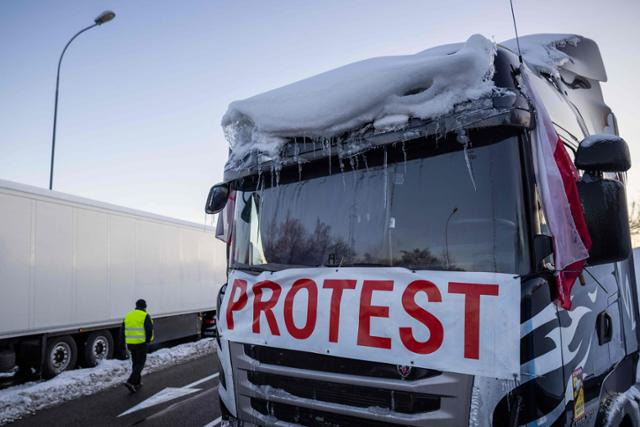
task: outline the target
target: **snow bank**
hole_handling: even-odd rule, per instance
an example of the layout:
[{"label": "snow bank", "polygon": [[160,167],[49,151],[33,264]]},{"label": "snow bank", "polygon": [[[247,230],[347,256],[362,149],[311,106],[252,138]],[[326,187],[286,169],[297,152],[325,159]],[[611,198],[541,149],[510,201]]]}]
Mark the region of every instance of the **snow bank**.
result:
[{"label": "snow bank", "polygon": [[[573,60],[568,54],[558,49],[568,45],[577,46],[581,40],[581,36],[570,34],[537,34],[520,37],[520,49],[524,62],[531,68],[538,73],[542,72],[560,78],[558,69]],[[517,53],[518,47],[516,39],[511,39],[500,44]]]},{"label": "snow bank", "polygon": [[466,43],[442,46],[412,55],[381,57],[358,62],[243,100],[231,103],[221,122],[232,150],[228,165],[233,167],[252,151],[257,151],[268,159],[276,158],[285,138],[300,136],[315,138],[328,138],[358,129],[370,123],[377,129],[399,128],[406,124],[409,118],[433,118],[450,112],[456,104],[490,95],[494,87],[492,80],[495,44],[480,35],[473,35]]},{"label": "snow bank", "polygon": [[[129,377],[131,361],[105,360],[94,368],[67,371],[48,381],[32,382],[0,390],[0,425],[13,421],[36,411],[56,405],[79,397],[93,394],[112,387],[121,385]],[[148,355],[144,374],[151,373],[192,360],[214,352],[216,347],[214,339],[204,339],[196,342],[184,344],[171,348],[161,349]]]}]

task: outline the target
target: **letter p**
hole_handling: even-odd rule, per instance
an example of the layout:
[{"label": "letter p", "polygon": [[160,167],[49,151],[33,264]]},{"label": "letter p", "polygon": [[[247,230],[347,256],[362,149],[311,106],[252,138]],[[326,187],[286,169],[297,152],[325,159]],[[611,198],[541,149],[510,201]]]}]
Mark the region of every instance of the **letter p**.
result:
[{"label": "letter p", "polygon": [[[229,299],[226,310],[226,320],[228,329],[230,330],[234,329],[233,311],[237,311],[243,309],[247,304],[248,299],[247,292],[247,281],[240,279],[235,279],[230,293]],[[236,300],[234,300],[239,290],[240,294]]]}]

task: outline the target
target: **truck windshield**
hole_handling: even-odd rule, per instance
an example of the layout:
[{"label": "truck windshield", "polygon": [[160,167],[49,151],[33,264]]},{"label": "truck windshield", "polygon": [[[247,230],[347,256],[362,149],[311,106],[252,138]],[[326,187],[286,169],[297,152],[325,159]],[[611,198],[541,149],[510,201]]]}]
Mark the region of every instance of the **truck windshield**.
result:
[{"label": "truck windshield", "polygon": [[426,149],[426,143],[389,146],[340,163],[334,157],[334,165],[319,172],[304,164],[289,180],[283,177],[277,185],[272,179],[254,179],[253,188],[236,191],[231,267],[256,271],[308,266],[391,266],[415,269],[523,273],[529,269],[518,137],[512,136],[495,141],[471,141],[466,148],[455,139],[432,144]]}]

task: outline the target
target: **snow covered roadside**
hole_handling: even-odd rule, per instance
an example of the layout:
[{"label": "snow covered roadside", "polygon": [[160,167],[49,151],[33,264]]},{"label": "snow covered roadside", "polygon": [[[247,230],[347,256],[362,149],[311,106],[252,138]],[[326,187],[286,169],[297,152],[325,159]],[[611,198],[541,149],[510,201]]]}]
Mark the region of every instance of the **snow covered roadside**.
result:
[{"label": "snow covered roadside", "polygon": [[[127,360],[105,360],[96,367],[92,368],[67,371],[48,381],[32,382],[0,390],[0,425],[19,419],[26,415],[79,397],[93,394],[106,389],[121,385],[129,377],[131,361]],[[147,374],[168,368],[189,361],[193,360],[214,352],[216,348],[215,341],[211,338],[196,341],[169,348],[160,349],[148,355],[145,369],[142,374]]]}]

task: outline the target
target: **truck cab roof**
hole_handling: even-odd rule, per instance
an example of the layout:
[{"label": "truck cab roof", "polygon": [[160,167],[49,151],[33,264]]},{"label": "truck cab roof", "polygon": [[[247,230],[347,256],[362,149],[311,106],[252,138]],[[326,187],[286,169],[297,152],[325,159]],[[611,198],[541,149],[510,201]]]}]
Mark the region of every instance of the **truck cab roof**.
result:
[{"label": "truck cab roof", "polygon": [[[517,76],[520,67],[515,39],[496,45],[480,35],[473,35],[467,42],[440,46],[412,55],[376,58],[355,63],[231,104],[222,122],[230,147],[229,158],[225,168],[225,182],[249,175],[332,156],[349,157],[380,145],[473,127],[506,126],[528,127],[532,126],[529,102],[518,86]],[[607,126],[615,126],[615,118],[608,118],[611,114],[602,97],[599,82],[606,81],[606,72],[596,43],[579,35],[543,34],[521,37],[520,44],[525,70],[546,89],[541,95],[546,103],[549,98],[551,116],[558,119],[560,128],[566,131],[567,139],[578,141],[588,134],[600,132]]]}]

